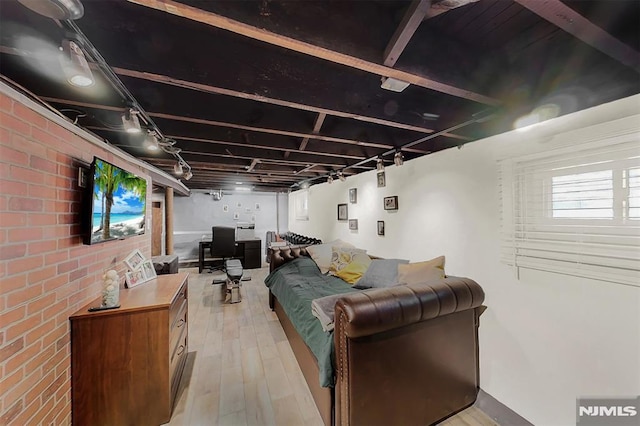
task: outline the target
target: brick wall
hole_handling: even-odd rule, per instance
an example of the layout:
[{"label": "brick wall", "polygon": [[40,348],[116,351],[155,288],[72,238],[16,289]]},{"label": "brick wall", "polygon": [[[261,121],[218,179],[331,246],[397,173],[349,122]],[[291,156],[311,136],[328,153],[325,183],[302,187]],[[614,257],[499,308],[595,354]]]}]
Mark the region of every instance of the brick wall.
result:
[{"label": "brick wall", "polygon": [[89,246],[83,245],[80,230],[81,193],[77,186],[78,159],[90,164],[95,155],[148,179],[147,217],[150,217],[150,179],[138,167],[87,141],[0,92],[0,406],[0,425],[70,424],[71,417],[69,316],[99,295],[101,276],[115,262],[115,268],[123,277],[124,267],[122,260],[136,247],[150,257],[151,234],[150,220],[145,235]]}]

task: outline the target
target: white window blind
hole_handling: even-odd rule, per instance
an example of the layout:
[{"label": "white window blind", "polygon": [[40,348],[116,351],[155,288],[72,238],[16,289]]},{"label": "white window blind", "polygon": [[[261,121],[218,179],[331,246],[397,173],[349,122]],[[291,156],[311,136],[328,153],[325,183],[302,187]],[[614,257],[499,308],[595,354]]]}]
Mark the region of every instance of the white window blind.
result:
[{"label": "white window blind", "polygon": [[630,285],[640,286],[640,144],[638,134],[633,134],[610,141],[589,144],[527,157],[502,160],[499,164],[500,176],[500,193],[502,204],[502,261],[518,269],[524,267]]}]

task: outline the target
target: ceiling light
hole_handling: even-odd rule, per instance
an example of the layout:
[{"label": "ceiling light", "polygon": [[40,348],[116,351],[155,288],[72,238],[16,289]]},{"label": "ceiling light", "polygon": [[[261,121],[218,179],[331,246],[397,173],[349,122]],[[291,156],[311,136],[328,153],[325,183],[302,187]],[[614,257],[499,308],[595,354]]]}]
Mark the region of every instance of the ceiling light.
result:
[{"label": "ceiling light", "polygon": [[403,164],[404,158],[403,154],[400,150],[396,152],[394,156],[394,164],[397,166],[402,166]]},{"label": "ceiling light", "polygon": [[327,183],[332,184],[333,182],[333,176],[331,175],[329,175],[327,179]]},{"label": "ceiling light", "polygon": [[384,171],[385,167],[382,158],[378,158],[377,161],[376,167],[377,171]]},{"label": "ceiling light", "polygon": [[157,151],[160,149],[159,144],[157,137],[153,133],[149,133],[146,138],[144,144],[148,151]]},{"label": "ceiling light", "polygon": [[186,180],[190,180],[193,176],[193,174],[190,170],[188,171],[184,174],[184,179]]},{"label": "ceiling light", "polygon": [[381,88],[392,91],[397,92],[401,92],[407,88],[410,84],[410,83],[399,80],[389,77],[382,77],[381,82],[382,80]]},{"label": "ceiling light", "polygon": [[62,49],[64,54],[60,58],[63,70],[69,83],[75,86],[82,87],[88,87],[94,84],[93,76],[83,52],[79,45],[72,40],[64,39],[62,42]]},{"label": "ceiling light", "polygon": [[39,14],[52,19],[61,20],[75,20],[81,18],[84,13],[84,9],[80,0],[18,0],[22,5]]},{"label": "ceiling light", "polygon": [[239,191],[251,191],[251,187],[242,186],[238,186],[234,188],[236,189],[234,190]]},{"label": "ceiling light", "polygon": [[182,175],[183,171],[183,167],[181,163],[179,162],[177,162],[174,166],[173,171],[174,169],[174,174],[178,175]]},{"label": "ceiling light", "polygon": [[235,182],[236,185],[243,185],[243,182]]},{"label": "ceiling light", "polygon": [[123,113],[122,118],[123,125],[124,129],[127,133],[137,133],[141,132],[141,128],[139,120],[137,116],[138,112],[133,109],[129,109]]},{"label": "ceiling light", "polygon": [[302,189],[308,189],[310,187],[310,183],[307,181],[304,182],[303,181],[301,185],[300,185]]},{"label": "ceiling light", "polygon": [[344,176],[343,172],[339,171],[341,172],[337,172],[337,175],[340,180],[340,181],[344,182],[346,181],[346,177]]}]

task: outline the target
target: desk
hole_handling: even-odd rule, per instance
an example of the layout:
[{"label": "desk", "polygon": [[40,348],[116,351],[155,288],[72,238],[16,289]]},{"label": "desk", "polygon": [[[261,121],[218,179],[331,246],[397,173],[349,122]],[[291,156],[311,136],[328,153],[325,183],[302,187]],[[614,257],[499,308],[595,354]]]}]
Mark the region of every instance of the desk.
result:
[{"label": "desk", "polygon": [[[256,239],[236,240],[236,251],[234,257],[240,259],[244,269],[250,269],[259,268],[262,266],[261,257],[261,239],[255,238]],[[205,266],[205,250],[210,250],[212,242],[210,241],[199,241],[199,273],[201,273]],[[206,262],[212,262],[212,260],[207,260]]]}]

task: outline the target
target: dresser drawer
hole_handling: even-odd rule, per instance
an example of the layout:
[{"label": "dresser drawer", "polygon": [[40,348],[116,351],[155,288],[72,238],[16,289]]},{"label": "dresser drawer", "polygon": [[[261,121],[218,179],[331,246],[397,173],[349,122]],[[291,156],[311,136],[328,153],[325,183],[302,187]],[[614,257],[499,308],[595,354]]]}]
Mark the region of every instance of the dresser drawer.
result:
[{"label": "dresser drawer", "polygon": [[187,352],[188,352],[187,341],[188,337],[186,329],[183,329],[179,339],[174,349],[171,354],[170,361],[170,381],[173,387],[175,381],[179,381],[179,377],[182,370],[182,368],[177,368],[186,360]]},{"label": "dresser drawer", "polygon": [[176,323],[177,317],[181,312],[186,305],[188,296],[188,289],[186,281],[178,292],[178,294],[171,304],[169,314],[169,323],[171,327]]},{"label": "dresser drawer", "polygon": [[183,302],[180,312],[176,315],[173,323],[170,330],[170,337],[169,352],[172,356],[176,350],[179,341],[183,332],[188,326],[187,322],[188,320],[188,315],[187,304]]}]

